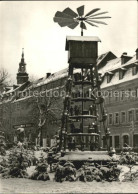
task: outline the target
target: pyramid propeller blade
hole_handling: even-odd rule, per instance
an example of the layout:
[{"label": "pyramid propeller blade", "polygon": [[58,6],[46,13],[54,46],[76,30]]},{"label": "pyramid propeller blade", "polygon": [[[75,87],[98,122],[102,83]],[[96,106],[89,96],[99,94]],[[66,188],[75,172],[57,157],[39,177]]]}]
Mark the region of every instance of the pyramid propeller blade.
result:
[{"label": "pyramid propeller blade", "polygon": [[84,21],[87,23],[92,26],[98,27],[98,26],[88,21]]},{"label": "pyramid propeller blade", "polygon": [[55,15],[55,17],[67,18],[72,19],[73,19],[73,17],[62,12],[57,11]]},{"label": "pyramid propeller blade", "polygon": [[[58,24],[62,27],[68,26],[74,24],[74,22],[58,22]],[[76,22],[75,21],[75,23],[76,23]]]},{"label": "pyramid propeller blade", "polygon": [[90,20],[86,20],[94,23],[97,23],[107,25],[105,22],[97,21],[98,20],[94,20],[88,19]]},{"label": "pyramid propeller blade", "polygon": [[97,11],[101,9],[99,8],[95,8],[97,9],[94,9],[89,12],[85,15],[85,17],[91,15]]},{"label": "pyramid propeller blade", "polygon": [[88,16],[90,17],[88,18],[92,17],[104,14],[109,13],[107,12],[100,12],[100,13]]},{"label": "pyramid propeller blade", "polygon": [[59,23],[66,22],[74,22],[74,19],[63,18],[59,17],[54,17],[54,22],[61,22]]},{"label": "pyramid propeller blade", "polygon": [[[112,18],[110,16],[107,16],[103,17],[91,17],[91,19],[101,19]],[[90,19],[90,18],[89,17],[89,19]]]},{"label": "pyramid propeller blade", "polygon": [[82,29],[87,29],[85,24],[82,22],[81,21],[80,26]]},{"label": "pyramid propeller blade", "polygon": [[68,7],[69,8],[67,8],[62,12],[73,17],[74,18],[78,16],[78,14],[76,13]]},{"label": "pyramid propeller blade", "polygon": [[80,24],[78,22],[74,22],[74,23],[68,25],[69,28],[74,29],[76,27],[78,26],[76,25]]},{"label": "pyramid propeller blade", "polygon": [[84,6],[84,5],[77,8],[77,13],[78,11],[79,16],[83,16],[84,14]]}]

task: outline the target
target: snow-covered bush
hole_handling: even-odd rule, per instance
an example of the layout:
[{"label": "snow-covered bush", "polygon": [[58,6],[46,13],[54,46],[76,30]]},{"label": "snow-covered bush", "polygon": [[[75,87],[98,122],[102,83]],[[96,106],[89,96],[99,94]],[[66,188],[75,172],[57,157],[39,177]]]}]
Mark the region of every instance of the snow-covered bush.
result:
[{"label": "snow-covered bush", "polygon": [[22,151],[15,149],[16,150],[11,150],[9,156],[8,161],[5,162],[5,166],[3,166],[3,168],[1,172],[3,178],[12,178],[16,177],[21,178],[26,178],[28,177],[27,170],[26,170],[29,165],[28,155],[22,150]]},{"label": "snow-covered bush", "polygon": [[73,164],[73,163],[67,161],[64,165],[65,166],[62,166],[58,164],[56,170],[55,174],[55,178],[54,178],[56,182],[71,181],[75,181],[76,177],[76,170]]},{"label": "snow-covered bush", "polygon": [[48,165],[46,161],[43,156],[42,156],[40,160],[39,160],[35,169],[35,173],[34,171],[33,174],[28,178],[35,180],[41,180],[45,181],[50,180],[50,178],[47,171]]},{"label": "snow-covered bush", "polygon": [[122,165],[126,165],[129,169],[129,171],[128,172],[124,174],[124,180],[123,178],[124,183],[126,181],[132,181],[136,179],[138,179],[138,170],[134,171],[132,171],[132,170],[134,166],[135,164],[136,166],[137,157],[138,159],[138,154],[134,152],[132,152],[132,148],[128,147],[128,148],[126,147],[121,154],[119,161],[120,164]]},{"label": "snow-covered bush", "polygon": [[103,181],[114,181],[118,180],[118,178],[120,174],[120,170],[115,163],[110,162],[107,166],[104,166],[100,165],[96,166],[93,164],[86,164],[81,167],[78,171],[79,172],[77,178],[77,180],[83,181],[86,182],[86,181],[90,182],[94,180],[98,181],[97,182],[105,180]]}]

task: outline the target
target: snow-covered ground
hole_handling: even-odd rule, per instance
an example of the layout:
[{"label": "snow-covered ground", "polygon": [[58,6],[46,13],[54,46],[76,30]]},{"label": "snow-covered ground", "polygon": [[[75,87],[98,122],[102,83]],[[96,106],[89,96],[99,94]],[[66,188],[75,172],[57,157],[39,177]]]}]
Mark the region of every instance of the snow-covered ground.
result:
[{"label": "snow-covered ground", "polygon": [[[79,181],[73,182],[68,182],[66,181],[62,183],[55,182],[53,179],[54,177],[54,173],[49,173],[50,177],[50,180],[45,182],[43,181],[39,181],[27,179],[18,178],[2,179],[0,177],[0,193],[137,193],[138,191],[138,179],[133,182],[122,182],[124,173],[128,172],[129,169],[125,166],[118,166],[121,168],[120,181],[116,182],[95,182],[97,181],[89,182],[83,182]],[[29,176],[34,170],[35,168],[36,167],[32,166],[27,169]],[[37,158],[41,157],[42,151],[38,151],[34,153]],[[135,166],[133,170],[138,170],[138,166]],[[45,154],[46,155],[47,154],[43,152],[43,154]]]},{"label": "snow-covered ground", "polygon": [[[78,181],[74,182],[68,182],[66,181],[62,183],[55,182],[53,179],[54,177],[54,173],[49,173],[50,177],[50,181],[45,181],[47,182],[27,179],[14,178],[6,179],[0,179],[0,193],[137,193],[138,191],[138,180],[137,180],[133,182],[96,182],[97,181],[90,182],[86,182],[86,183]],[[122,180],[123,174],[128,171],[128,168],[124,166],[119,166],[122,168],[122,172],[120,176],[120,180]],[[33,166],[27,169],[28,173],[29,174],[30,174],[34,171],[35,167]]]},{"label": "snow-covered ground", "polygon": [[62,182],[64,183],[53,182],[52,177],[53,177],[53,173],[51,176],[50,174],[51,180],[49,181],[45,181],[47,182],[42,181],[38,181],[27,179],[21,179],[17,178],[9,179],[0,179],[0,193],[137,193],[138,191],[138,181],[132,182],[102,182],[94,182],[96,181],[86,183],[78,181],[76,182]]}]

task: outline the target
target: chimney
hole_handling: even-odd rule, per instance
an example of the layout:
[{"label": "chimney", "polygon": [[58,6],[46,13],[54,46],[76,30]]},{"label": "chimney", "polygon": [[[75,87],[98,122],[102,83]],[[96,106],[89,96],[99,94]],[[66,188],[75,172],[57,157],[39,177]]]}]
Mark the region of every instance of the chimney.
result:
[{"label": "chimney", "polygon": [[136,52],[136,60],[138,60],[138,47],[135,52]]},{"label": "chimney", "polygon": [[50,73],[46,73],[46,79],[52,74]]},{"label": "chimney", "polygon": [[123,52],[125,53],[122,53],[121,58],[121,65],[125,64],[125,63],[131,59],[133,57],[127,56],[127,52]]}]

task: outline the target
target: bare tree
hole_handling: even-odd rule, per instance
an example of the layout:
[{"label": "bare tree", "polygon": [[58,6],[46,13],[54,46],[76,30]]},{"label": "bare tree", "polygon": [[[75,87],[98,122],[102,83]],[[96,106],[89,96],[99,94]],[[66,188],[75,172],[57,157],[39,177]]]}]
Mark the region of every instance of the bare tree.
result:
[{"label": "bare tree", "polygon": [[2,68],[0,70],[0,85],[5,84],[7,79],[9,75],[6,69]]},{"label": "bare tree", "polygon": [[42,135],[45,139],[49,134],[49,130],[48,130],[50,125],[56,125],[58,129],[59,126],[60,128],[60,122],[59,122],[61,119],[62,106],[61,97],[48,97],[44,96],[46,97],[34,97],[34,111],[36,115],[35,115],[38,121],[38,127],[37,125],[38,130],[38,134],[37,137],[39,142],[38,144],[42,145]]},{"label": "bare tree", "polygon": [[10,77],[10,76],[7,70],[3,68],[0,68],[0,92],[3,92],[6,86],[8,86],[13,82],[9,79]]}]

